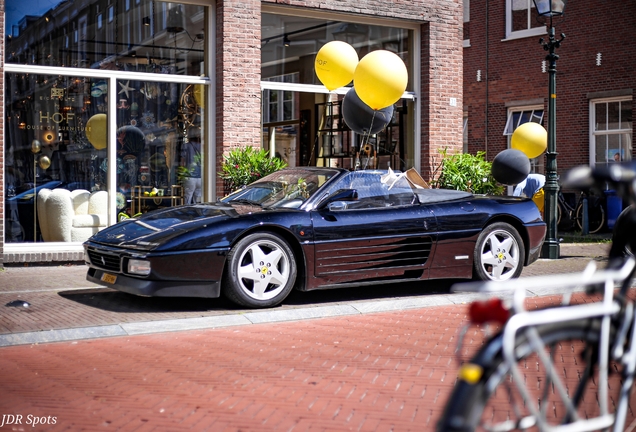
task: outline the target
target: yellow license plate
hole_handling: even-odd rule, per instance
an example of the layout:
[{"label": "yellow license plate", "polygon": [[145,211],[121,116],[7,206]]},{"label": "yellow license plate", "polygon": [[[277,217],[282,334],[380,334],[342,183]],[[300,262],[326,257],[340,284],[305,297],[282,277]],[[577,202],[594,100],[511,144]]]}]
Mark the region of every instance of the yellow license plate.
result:
[{"label": "yellow license plate", "polygon": [[100,280],[109,284],[115,284],[116,280],[117,280],[117,276],[112,274],[107,273],[103,273],[100,279],[102,279]]}]

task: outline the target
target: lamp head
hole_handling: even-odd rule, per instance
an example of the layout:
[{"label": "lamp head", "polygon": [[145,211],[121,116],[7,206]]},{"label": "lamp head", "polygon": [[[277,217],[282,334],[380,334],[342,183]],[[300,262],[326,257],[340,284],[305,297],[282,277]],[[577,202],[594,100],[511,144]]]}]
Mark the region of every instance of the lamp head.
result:
[{"label": "lamp head", "polygon": [[536,9],[539,16],[552,18],[555,17],[560,17],[564,15],[565,7],[568,0],[533,0]]}]

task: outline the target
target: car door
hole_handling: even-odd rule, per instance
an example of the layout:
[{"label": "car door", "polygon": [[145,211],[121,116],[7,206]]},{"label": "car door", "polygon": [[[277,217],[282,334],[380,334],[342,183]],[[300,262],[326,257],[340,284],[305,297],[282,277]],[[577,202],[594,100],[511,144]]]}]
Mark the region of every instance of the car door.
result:
[{"label": "car door", "polygon": [[391,187],[380,182],[380,175],[375,176],[367,174],[345,185],[358,191],[358,199],[352,202],[336,203],[321,210],[311,211],[315,243],[314,264],[314,277],[318,279],[312,285],[358,284],[386,280],[418,279],[423,277],[434,240],[437,220],[428,207],[420,204],[410,187]]}]

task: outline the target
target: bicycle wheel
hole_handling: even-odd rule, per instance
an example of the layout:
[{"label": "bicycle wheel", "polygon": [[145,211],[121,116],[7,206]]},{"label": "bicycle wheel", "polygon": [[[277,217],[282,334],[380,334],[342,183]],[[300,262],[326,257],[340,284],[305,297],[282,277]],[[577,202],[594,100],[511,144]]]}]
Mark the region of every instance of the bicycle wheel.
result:
[{"label": "bicycle wheel", "polygon": [[[567,418],[565,407],[552,380],[547,376],[545,364],[522,331],[518,338],[515,352],[517,363],[530,397],[525,401],[512,379],[511,371],[503,361],[501,349],[501,333],[486,343],[468,365],[484,371],[475,383],[469,383],[465,378],[459,379],[448,401],[443,415],[438,425],[438,431],[503,431],[524,430],[537,431],[541,430],[528,408],[528,404],[535,404],[540,408],[541,417],[551,426],[572,423],[572,419]],[[569,396],[577,410],[580,419],[594,418],[600,415],[598,399],[598,370],[597,366],[600,319],[548,325],[536,328],[545,346],[544,350],[554,365],[554,371],[563,383]],[[609,410],[612,414],[619,397],[623,367],[618,363],[610,362],[608,390]],[[633,410],[629,408],[628,417],[633,415]],[[628,418],[626,425],[633,420]]]},{"label": "bicycle wheel", "polygon": [[[599,198],[588,200],[588,225],[589,233],[592,234],[596,233],[602,229],[605,223],[605,212]],[[583,204],[578,204],[576,211],[576,221],[578,229],[582,231],[583,225]]]}]

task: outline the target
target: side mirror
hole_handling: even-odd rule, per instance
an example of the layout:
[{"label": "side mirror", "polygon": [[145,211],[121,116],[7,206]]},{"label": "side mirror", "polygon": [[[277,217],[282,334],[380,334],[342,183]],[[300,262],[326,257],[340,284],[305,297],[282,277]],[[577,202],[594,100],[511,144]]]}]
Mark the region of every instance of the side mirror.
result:
[{"label": "side mirror", "polygon": [[[321,210],[329,206],[331,208],[330,204],[338,201],[343,202],[347,202],[354,201],[358,200],[358,195],[357,190],[353,189],[340,189],[329,196],[319,203],[316,210]],[[339,208],[342,206],[335,206],[334,210],[347,208],[346,205]]]}]

